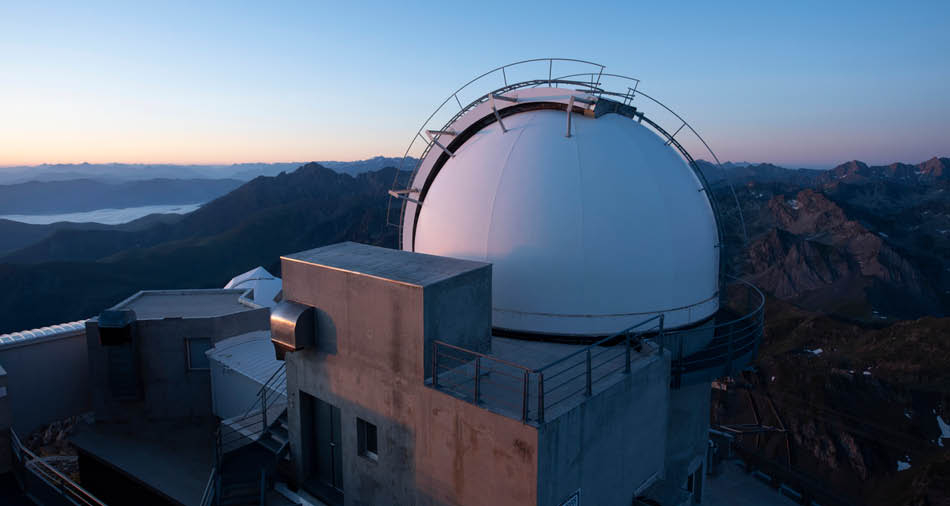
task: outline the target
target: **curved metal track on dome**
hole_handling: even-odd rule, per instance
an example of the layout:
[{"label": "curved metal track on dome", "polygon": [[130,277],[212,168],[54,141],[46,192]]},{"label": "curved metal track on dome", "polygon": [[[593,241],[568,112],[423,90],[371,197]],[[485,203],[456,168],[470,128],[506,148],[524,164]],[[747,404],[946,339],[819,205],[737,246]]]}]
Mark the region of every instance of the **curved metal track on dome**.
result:
[{"label": "curved metal track on dome", "polygon": [[[714,210],[721,245],[724,249],[728,233],[737,236],[743,246],[748,240],[745,222],[737,194],[726,176],[718,157],[696,129],[671,108],[652,96],[639,90],[640,80],[629,76],[605,72],[606,66],[585,60],[562,58],[540,58],[520,61],[498,67],[473,78],[447,97],[425,121],[410,142],[394,180],[387,211],[387,224],[399,228],[397,247],[404,248],[402,230],[406,223],[406,206],[409,194],[417,190],[412,187],[420,168],[433,146],[439,146],[438,138],[447,134],[448,128],[465,114],[492,97],[522,88],[562,85],[578,87],[577,91],[582,91],[598,97],[612,97],[622,99],[624,104],[632,104],[639,96],[659,108],[659,112],[671,115],[679,124],[674,133],[670,134],[653,115],[641,112],[639,118],[677,150],[700,180]],[[677,137],[684,130],[693,136],[714,161],[709,163],[717,168],[722,178],[714,182],[728,186],[737,219],[736,230],[725,230],[726,214],[705,172]],[[516,68],[547,62],[548,77],[509,82],[509,72]],[[459,95],[473,85],[489,78],[495,79],[500,77],[503,85],[478,96],[464,105]],[[555,63],[588,66],[591,72],[577,72],[566,74],[554,74]],[[610,91],[604,84],[605,80],[612,79],[631,84],[625,92]],[[437,116],[448,112],[446,106],[454,101],[460,108],[443,122],[433,123]],[[720,257],[721,267],[726,267],[730,257],[721,250]],[[394,200],[399,202],[398,223],[393,222]],[[400,185],[401,176],[410,171],[405,186]],[[413,147],[422,147],[418,156],[413,156]],[[720,268],[721,274],[728,274],[730,269]],[[423,131],[436,134],[426,136]]]}]

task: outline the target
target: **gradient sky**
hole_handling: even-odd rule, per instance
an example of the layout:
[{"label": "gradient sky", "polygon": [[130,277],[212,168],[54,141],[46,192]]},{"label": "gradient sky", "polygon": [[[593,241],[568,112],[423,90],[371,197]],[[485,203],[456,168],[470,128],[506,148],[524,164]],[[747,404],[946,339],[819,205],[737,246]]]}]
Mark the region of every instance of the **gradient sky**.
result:
[{"label": "gradient sky", "polygon": [[761,2],[582,3],[461,2],[457,4],[424,2],[163,2],[148,6],[138,2],[3,2],[0,6],[0,165],[87,162],[215,163],[361,159],[376,155],[401,156],[419,125],[449,93],[479,73],[516,60],[553,56],[586,59],[606,64],[609,71],[642,78],[641,89],[659,98],[686,117],[724,160],[768,161],[793,166],[824,167],[855,158],[872,163],[917,162],[950,152],[950,2],[776,2],[766,9]]}]

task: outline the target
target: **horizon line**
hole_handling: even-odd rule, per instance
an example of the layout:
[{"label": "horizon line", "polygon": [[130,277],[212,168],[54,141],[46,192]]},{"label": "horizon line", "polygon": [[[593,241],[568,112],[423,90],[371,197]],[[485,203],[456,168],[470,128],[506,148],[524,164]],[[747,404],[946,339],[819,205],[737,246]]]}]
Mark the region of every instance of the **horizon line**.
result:
[{"label": "horizon line", "polygon": [[[404,159],[400,156],[375,155],[371,157],[349,160],[321,160],[299,161],[253,161],[212,163],[190,162],[121,162],[117,161],[103,162],[46,162],[31,164],[0,164],[0,170],[24,168],[38,168],[46,166],[117,165],[132,166],[146,166],[155,165],[189,167],[222,167],[246,165],[260,165],[297,164],[304,165],[310,163],[354,163],[372,160],[377,158]],[[743,160],[726,160],[721,164],[742,164],[755,165],[768,164],[791,170],[801,169],[830,170],[841,165],[855,161],[867,164],[869,166],[884,166],[896,163],[901,163],[911,165],[918,165],[934,159],[942,159],[947,157],[936,155],[929,158],[916,162],[891,161],[882,163],[868,162],[855,158],[839,162],[813,163],[795,163],[764,161],[750,162]],[[697,161],[713,162],[698,157]]]}]

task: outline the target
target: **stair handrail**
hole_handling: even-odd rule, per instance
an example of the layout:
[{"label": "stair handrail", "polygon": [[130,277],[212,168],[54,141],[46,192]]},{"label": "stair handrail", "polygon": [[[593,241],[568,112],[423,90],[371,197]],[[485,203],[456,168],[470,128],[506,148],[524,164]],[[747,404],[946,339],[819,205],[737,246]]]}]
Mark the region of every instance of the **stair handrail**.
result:
[{"label": "stair handrail", "polygon": [[[247,409],[241,418],[247,418],[259,403],[261,398],[266,396],[266,389],[275,390],[272,385],[281,379],[286,379],[286,362],[284,362],[276,369],[260,388],[256,395],[254,400]],[[279,378],[279,376],[283,376],[283,378]]]},{"label": "stair handrail", "polygon": [[200,501],[200,506],[212,506],[215,496],[215,486],[217,471],[217,466],[212,466],[211,471]]},{"label": "stair handrail", "polygon": [[[269,425],[267,412],[285,395],[277,385],[286,380],[286,363],[281,363],[279,367],[270,375],[257,392],[254,399],[242,415],[232,418],[229,424],[234,429],[235,433],[225,437],[220,428],[216,448],[219,458],[229,451],[233,451],[235,442],[244,439],[252,441],[265,432]],[[278,395],[268,395],[269,391]],[[221,460],[215,460],[220,464]],[[256,419],[260,415],[260,420]]]}]

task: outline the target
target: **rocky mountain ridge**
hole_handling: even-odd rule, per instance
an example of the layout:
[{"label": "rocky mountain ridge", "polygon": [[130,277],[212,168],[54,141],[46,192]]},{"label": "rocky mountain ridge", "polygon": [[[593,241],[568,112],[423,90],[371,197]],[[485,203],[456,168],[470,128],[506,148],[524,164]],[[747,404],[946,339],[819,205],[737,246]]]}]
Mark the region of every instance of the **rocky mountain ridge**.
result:
[{"label": "rocky mountain ridge", "polygon": [[[814,310],[820,309],[866,319],[892,317],[914,317],[926,314],[942,314],[934,287],[913,264],[879,234],[872,232],[860,223],[849,218],[841,208],[822,193],[809,189],[798,191],[793,200],[779,194],[771,198],[766,207],[767,216],[761,219],[775,223],[771,230],[753,240],[748,249],[750,269],[757,285],[777,297],[792,301]],[[899,304],[892,299],[899,294]]]},{"label": "rocky mountain ridge", "polygon": [[260,265],[278,275],[280,255],[347,240],[390,246],[395,242],[394,228],[386,226],[387,192],[398,172],[393,167],[352,177],[312,163],[274,177],[259,177],[172,223],[158,223],[140,230],[57,230],[53,235],[0,259],[0,282],[7,288],[0,293],[0,333],[25,329],[92,316],[141,289],[222,287],[233,275]]}]

